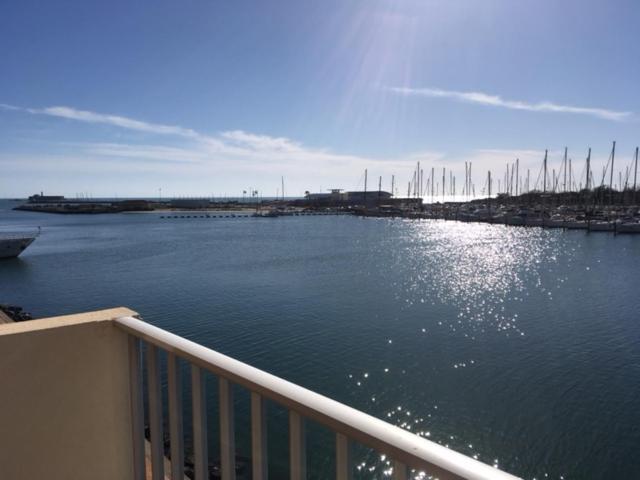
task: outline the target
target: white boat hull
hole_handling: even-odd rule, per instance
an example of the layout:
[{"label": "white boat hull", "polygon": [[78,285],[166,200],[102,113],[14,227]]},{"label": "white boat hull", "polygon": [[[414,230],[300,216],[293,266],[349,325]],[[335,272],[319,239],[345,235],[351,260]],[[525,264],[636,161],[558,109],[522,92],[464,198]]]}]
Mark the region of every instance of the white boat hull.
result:
[{"label": "white boat hull", "polygon": [[18,257],[35,239],[35,237],[25,237],[23,238],[12,238],[4,239],[0,238],[0,259],[13,258]]}]

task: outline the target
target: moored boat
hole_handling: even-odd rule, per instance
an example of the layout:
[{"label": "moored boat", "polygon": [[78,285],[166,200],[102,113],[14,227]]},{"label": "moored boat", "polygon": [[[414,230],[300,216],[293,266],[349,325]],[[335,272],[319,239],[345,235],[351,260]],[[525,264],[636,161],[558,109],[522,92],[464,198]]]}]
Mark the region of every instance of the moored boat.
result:
[{"label": "moored boat", "polygon": [[35,240],[38,234],[28,235],[30,234],[6,234],[0,233],[0,259],[16,258]]},{"label": "moored boat", "polygon": [[565,222],[565,228],[570,229],[587,229],[588,225],[586,221],[574,218],[575,219],[567,219]]},{"label": "moored boat", "polygon": [[544,219],[544,226],[550,228],[565,228],[565,218],[560,215],[554,215],[550,218],[546,219]]},{"label": "moored boat", "polygon": [[590,231],[600,231],[613,232],[615,229],[615,224],[611,222],[600,220],[590,222],[588,227]]},{"label": "moored boat", "polygon": [[616,225],[616,229],[617,233],[640,233],[640,222],[621,222]]}]

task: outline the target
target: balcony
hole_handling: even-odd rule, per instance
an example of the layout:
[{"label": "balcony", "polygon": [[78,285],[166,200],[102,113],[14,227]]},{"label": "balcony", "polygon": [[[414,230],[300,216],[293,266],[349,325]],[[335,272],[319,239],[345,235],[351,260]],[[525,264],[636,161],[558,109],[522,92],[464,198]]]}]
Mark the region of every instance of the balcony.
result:
[{"label": "balcony", "polygon": [[[352,445],[357,443],[385,454],[392,460],[389,476],[395,480],[429,476],[441,479],[506,480],[516,477],[328,398],[151,325],[137,318],[136,312],[123,308],[0,325],[0,426],[0,479],[123,479],[184,480],[186,472],[197,480],[208,480],[210,473],[204,375],[208,372],[217,378],[219,419],[219,472],[222,479],[236,479],[236,462],[233,384],[250,391],[251,458],[249,475],[255,480],[266,480],[268,469],[265,401],[274,401],[288,410],[289,473],[292,480],[306,479],[305,423],[309,421],[322,425],[335,434],[335,478],[342,480],[353,478]],[[193,447],[193,460],[189,473],[185,471],[183,390],[190,385],[190,437]],[[184,363],[188,363],[190,382],[182,381]],[[151,435],[145,453],[145,422]],[[160,367],[160,355],[166,355],[166,370]],[[170,445],[165,453],[165,425]]]}]

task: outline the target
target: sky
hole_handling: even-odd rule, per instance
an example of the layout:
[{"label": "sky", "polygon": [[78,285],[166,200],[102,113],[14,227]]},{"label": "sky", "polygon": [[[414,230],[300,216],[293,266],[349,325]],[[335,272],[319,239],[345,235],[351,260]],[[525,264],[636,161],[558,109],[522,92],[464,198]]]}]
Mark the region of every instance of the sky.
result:
[{"label": "sky", "polygon": [[332,188],[363,189],[365,168],[368,172],[368,189],[377,189],[379,176],[384,190],[390,190],[392,174],[399,194],[404,194],[419,160],[426,183],[433,167],[441,180],[443,168],[455,175],[458,193],[464,183],[465,162],[472,162],[473,183],[480,194],[489,169],[495,179],[503,179],[506,166],[518,158],[523,182],[528,168],[533,186],[547,149],[550,169],[559,169],[566,146],[577,182],[584,181],[584,162],[589,148],[597,184],[616,140],[615,184],[632,164],[635,147],[640,143],[640,3],[636,0],[329,0],[235,1],[199,0],[109,1],[83,0],[47,2],[23,0],[0,2],[0,197],[22,197],[38,192],[99,197],[239,196],[245,190],[259,190],[265,196],[280,194],[282,176],[287,197]]}]

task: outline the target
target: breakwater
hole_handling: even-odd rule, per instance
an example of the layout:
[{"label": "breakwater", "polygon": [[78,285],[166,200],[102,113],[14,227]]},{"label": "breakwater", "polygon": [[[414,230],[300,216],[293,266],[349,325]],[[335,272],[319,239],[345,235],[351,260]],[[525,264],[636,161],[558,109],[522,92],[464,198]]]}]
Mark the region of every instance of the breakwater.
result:
[{"label": "breakwater", "polygon": [[289,212],[267,211],[265,212],[258,212],[250,214],[244,213],[229,213],[225,214],[197,213],[193,212],[189,213],[182,212],[159,216],[162,219],[211,219],[234,218],[273,218],[287,216],[308,216],[351,215],[354,213],[350,211],[299,211]]}]

